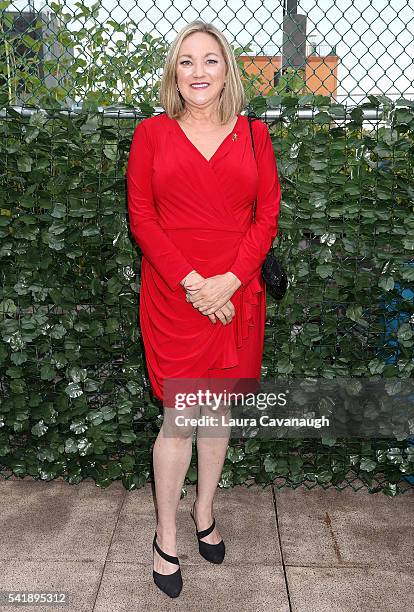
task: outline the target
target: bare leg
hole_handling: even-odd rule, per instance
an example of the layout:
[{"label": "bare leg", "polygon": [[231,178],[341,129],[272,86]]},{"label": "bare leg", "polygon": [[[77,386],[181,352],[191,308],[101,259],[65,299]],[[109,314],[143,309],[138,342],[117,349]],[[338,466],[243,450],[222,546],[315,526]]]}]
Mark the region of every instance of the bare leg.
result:
[{"label": "bare leg", "polygon": [[[157,542],[161,549],[172,556],[177,556],[176,533],[176,514],[183,484],[191,460],[193,435],[197,427],[189,425],[183,426],[176,425],[176,416],[198,418],[199,414],[199,406],[181,411],[178,411],[174,408],[164,407],[164,421],[155,442],[153,449],[153,462],[158,515],[156,528],[157,536]],[[171,574],[177,571],[178,566],[165,560],[154,549],[154,571],[164,574]]]},{"label": "bare leg", "polygon": [[[216,417],[220,424],[197,428],[198,476],[197,497],[194,509],[198,532],[205,529],[213,523],[213,501],[221,475],[229,440],[231,429],[230,425],[221,425],[222,417],[227,424],[231,413],[230,406],[220,405],[216,411],[206,406],[200,406],[200,416],[206,415]],[[212,533],[202,539],[202,541],[211,544],[218,544],[222,538],[216,525]]]}]

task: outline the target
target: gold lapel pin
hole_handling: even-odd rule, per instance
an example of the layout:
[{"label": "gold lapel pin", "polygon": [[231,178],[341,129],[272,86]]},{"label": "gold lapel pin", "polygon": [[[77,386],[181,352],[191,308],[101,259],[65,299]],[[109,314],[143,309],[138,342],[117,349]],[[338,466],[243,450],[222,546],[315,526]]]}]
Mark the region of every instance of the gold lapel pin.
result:
[{"label": "gold lapel pin", "polygon": [[233,133],[232,138],[233,142],[234,141],[238,139],[238,137],[237,133]]}]

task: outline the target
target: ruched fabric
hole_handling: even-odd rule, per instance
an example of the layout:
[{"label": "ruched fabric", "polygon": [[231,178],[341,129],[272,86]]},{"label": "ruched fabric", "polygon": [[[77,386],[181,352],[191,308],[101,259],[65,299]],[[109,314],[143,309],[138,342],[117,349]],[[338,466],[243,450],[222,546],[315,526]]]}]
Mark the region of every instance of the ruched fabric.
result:
[{"label": "ruched fabric", "polygon": [[[261,266],[277,232],[280,207],[280,188],[275,157],[267,125],[259,120],[253,122],[257,162],[253,155],[247,118],[239,114],[235,128],[222,142],[210,160],[206,159],[189,139],[177,121],[164,114],[142,120],[136,127],[131,146],[127,170],[128,208],[131,231],[142,252],[139,318],[150,382],[155,396],[163,401],[163,384],[166,378],[260,378],[264,340],[266,289],[261,274]],[[242,283],[231,298],[236,314],[229,324],[223,325],[219,320],[214,324],[187,301],[185,291],[179,282],[194,269],[206,278],[232,271]],[[256,222],[252,224],[252,206],[256,196]]]}]

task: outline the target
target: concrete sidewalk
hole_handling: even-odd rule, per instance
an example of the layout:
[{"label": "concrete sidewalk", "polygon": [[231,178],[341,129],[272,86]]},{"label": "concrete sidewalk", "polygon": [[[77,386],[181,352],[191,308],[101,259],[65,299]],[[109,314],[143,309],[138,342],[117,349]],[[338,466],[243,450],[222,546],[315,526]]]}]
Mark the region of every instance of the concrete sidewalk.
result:
[{"label": "concrete sidewalk", "polygon": [[[127,492],[119,481],[102,491],[91,479],[74,486],[59,480],[50,481],[0,480],[1,512],[0,571],[0,591],[68,592],[69,605],[18,606],[21,609],[39,612],[131,612],[135,611],[238,612],[386,612],[414,609],[414,488],[395,498],[359,491],[299,487],[295,490],[239,486],[229,489],[218,489],[215,502],[215,517],[226,545],[226,557],[222,565],[211,565],[199,555],[197,541],[189,511],[195,495],[195,487],[188,487],[188,497],[181,500],[178,515],[178,554],[181,564],[184,586],[180,597],[173,600],[158,590],[152,579],[152,542],[155,526],[155,512],[152,486],[148,484],[140,490]],[[6,611],[18,610],[17,606],[3,605],[0,609]]]}]

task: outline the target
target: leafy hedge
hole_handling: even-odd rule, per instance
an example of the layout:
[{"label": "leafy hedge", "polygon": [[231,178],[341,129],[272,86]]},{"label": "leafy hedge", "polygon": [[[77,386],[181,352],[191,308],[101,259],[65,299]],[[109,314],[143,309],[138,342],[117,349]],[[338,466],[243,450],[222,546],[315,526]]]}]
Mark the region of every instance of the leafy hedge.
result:
[{"label": "leafy hedge", "polygon": [[[150,393],[138,320],[140,271],[140,255],[128,228],[125,171],[135,120],[105,116],[92,104],[73,115],[51,99],[50,109],[24,116],[9,106],[1,120],[0,261],[1,268],[0,323],[0,468],[5,476],[30,476],[47,480],[61,476],[73,484],[91,476],[99,486],[105,486],[120,478],[128,490],[143,485],[151,476],[151,449],[161,422],[162,406]],[[413,302],[400,291],[414,281],[413,153],[414,103],[403,99],[396,105],[386,98],[371,97],[369,106],[377,109],[386,126],[366,130],[362,124],[364,104],[352,111],[351,120],[340,126],[333,121],[344,109],[327,98],[309,95],[299,98],[291,95],[254,99],[251,104],[258,111],[281,106],[282,117],[270,125],[282,188],[280,230],[275,245],[289,273],[291,288],[279,305],[268,299],[263,377],[306,376],[330,378],[349,376],[413,377]],[[261,483],[343,485],[363,481],[371,490],[397,495],[403,478],[413,473],[414,448],[409,439],[377,440],[338,440],[327,438],[320,440],[231,440],[219,486],[253,482]],[[313,120],[298,119],[298,108],[318,108]],[[195,451],[186,482],[196,481]],[[399,321],[394,331],[389,332],[389,319]]]}]

